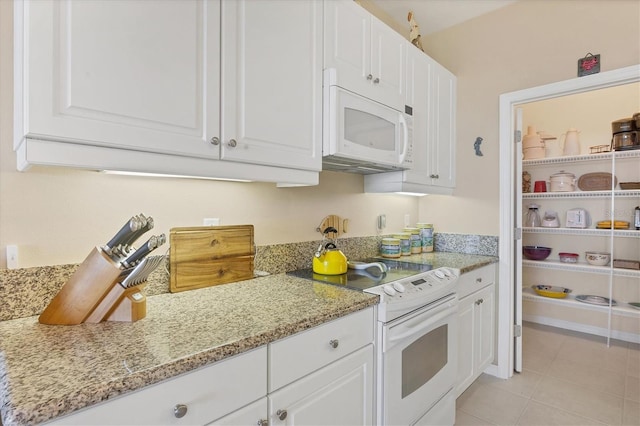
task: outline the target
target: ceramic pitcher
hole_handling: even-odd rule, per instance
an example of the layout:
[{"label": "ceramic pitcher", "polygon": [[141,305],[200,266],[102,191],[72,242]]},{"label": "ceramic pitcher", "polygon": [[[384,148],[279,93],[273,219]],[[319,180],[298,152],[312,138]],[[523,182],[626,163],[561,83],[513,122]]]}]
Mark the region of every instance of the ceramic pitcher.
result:
[{"label": "ceramic pitcher", "polygon": [[579,131],[574,128],[570,128],[565,135],[563,151],[563,155],[568,156],[580,155],[581,150],[579,138]]}]

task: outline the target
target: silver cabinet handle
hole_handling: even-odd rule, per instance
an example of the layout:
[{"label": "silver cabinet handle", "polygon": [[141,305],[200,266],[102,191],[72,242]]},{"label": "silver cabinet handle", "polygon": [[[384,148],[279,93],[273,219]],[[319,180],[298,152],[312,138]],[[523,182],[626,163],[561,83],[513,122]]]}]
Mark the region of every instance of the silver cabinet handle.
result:
[{"label": "silver cabinet handle", "polygon": [[186,405],[182,404],[176,404],[174,408],[174,414],[176,418],[181,418],[185,416],[188,410],[188,408]]},{"label": "silver cabinet handle", "polygon": [[439,177],[439,175],[437,174],[432,174],[431,173],[430,178],[438,179]]},{"label": "silver cabinet handle", "polygon": [[335,349],[336,348],[339,346],[339,340],[335,339],[331,339],[329,343],[330,346]]},{"label": "silver cabinet handle", "polygon": [[233,148],[237,146],[237,141],[234,139],[230,139],[228,143],[228,146]]},{"label": "silver cabinet handle", "polygon": [[220,141],[221,140],[217,137],[214,137],[210,139],[210,143],[213,145],[219,145]]},{"label": "silver cabinet handle", "polygon": [[373,76],[370,74],[366,76],[367,80],[372,80]]},{"label": "silver cabinet handle", "polygon": [[287,416],[287,410],[277,410],[276,414],[280,420],[285,420]]},{"label": "silver cabinet handle", "polygon": [[477,300],[476,300],[475,304],[478,305],[482,304],[485,301],[482,298]]},{"label": "silver cabinet handle", "polygon": [[373,81],[374,84],[378,84],[380,81],[380,79],[379,78],[375,78]]},{"label": "silver cabinet handle", "polygon": [[477,278],[476,281],[477,283],[481,283],[482,282],[482,278],[480,277],[481,278]]},{"label": "silver cabinet handle", "polygon": [[268,420],[263,419],[259,419],[261,420],[258,420],[257,425],[258,426],[268,426]]}]

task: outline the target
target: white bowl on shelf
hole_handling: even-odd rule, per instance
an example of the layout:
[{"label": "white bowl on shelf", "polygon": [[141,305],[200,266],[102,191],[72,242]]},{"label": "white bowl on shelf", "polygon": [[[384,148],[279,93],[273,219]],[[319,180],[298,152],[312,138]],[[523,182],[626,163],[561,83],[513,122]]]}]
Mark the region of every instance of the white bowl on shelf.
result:
[{"label": "white bowl on shelf", "polygon": [[585,258],[588,263],[595,266],[604,266],[608,265],[611,259],[610,253],[606,252],[600,252],[587,251],[585,254]]}]

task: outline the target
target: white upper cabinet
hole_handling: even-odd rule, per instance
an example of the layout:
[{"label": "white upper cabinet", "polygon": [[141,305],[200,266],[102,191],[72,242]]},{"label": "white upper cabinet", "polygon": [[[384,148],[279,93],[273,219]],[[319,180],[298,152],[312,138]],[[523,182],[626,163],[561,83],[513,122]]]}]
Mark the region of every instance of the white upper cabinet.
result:
[{"label": "white upper cabinet", "polygon": [[314,0],[292,1],[276,1],[222,0],[222,100],[221,159],[315,170],[321,170],[322,84],[322,3]]},{"label": "white upper cabinet", "polygon": [[350,0],[325,0],[324,68],[336,68],[337,85],[396,109],[400,111],[404,111],[405,85],[405,60],[408,41],[356,3]]},{"label": "white upper cabinet", "polygon": [[16,129],[16,144],[22,143],[23,137],[169,153],[217,158],[217,151],[206,142],[206,126],[218,126],[218,102],[206,103],[209,97],[213,100],[219,98],[219,85],[206,82],[219,80],[219,8],[200,1],[155,1],[23,1],[15,4],[17,18],[16,27],[22,26],[21,39],[16,39],[17,54],[16,65],[21,67],[22,74],[16,73],[16,84],[22,77],[22,105],[21,128]]},{"label": "white upper cabinet", "polygon": [[155,2],[141,0],[49,1],[24,0],[15,3],[15,122],[15,144],[21,169],[33,164],[42,164],[234,178],[296,183],[317,183],[317,173],[321,168],[322,6],[315,1],[171,0]]},{"label": "white upper cabinet", "polygon": [[365,175],[365,192],[398,192],[452,194],[455,184],[456,138],[455,140],[456,77],[423,52],[412,46],[410,46],[407,53],[406,103],[412,110],[412,164],[410,170],[370,175]]}]

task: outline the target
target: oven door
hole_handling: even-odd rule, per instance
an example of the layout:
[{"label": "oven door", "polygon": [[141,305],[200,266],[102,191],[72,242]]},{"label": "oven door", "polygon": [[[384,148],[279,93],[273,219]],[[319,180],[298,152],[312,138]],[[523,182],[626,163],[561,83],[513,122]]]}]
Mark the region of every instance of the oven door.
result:
[{"label": "oven door", "polygon": [[457,295],[451,295],[416,311],[382,326],[382,405],[384,425],[411,425],[419,419],[446,394],[453,389],[455,383],[457,363]]},{"label": "oven door", "polygon": [[405,161],[409,161],[408,155],[410,147],[409,133],[407,120],[404,114],[389,107],[336,86],[330,86],[328,90],[328,104],[325,108],[329,125],[325,132],[323,143],[323,155],[330,155],[399,168],[405,168]]}]

